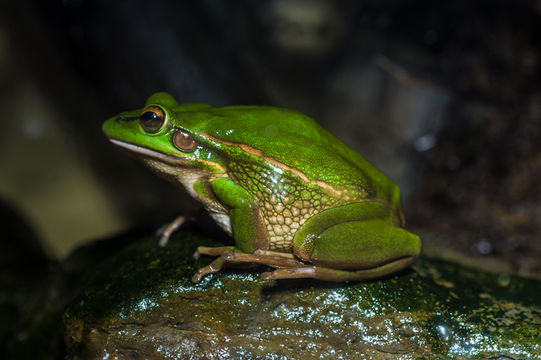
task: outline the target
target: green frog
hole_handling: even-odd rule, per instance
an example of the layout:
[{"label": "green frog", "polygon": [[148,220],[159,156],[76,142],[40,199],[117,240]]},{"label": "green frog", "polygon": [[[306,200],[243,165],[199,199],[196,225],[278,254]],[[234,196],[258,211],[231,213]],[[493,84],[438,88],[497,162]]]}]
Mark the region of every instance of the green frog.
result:
[{"label": "green frog", "polygon": [[[124,112],[107,120],[102,127],[110,141],[133,154],[159,175],[183,186],[189,194],[199,201],[221,228],[234,238],[234,246],[199,247],[193,256],[207,255],[217,257],[208,265],[198,270],[191,281],[199,282],[205,275],[219,271],[225,264],[264,264],[275,270],[260,274],[265,279],[311,278],[322,280],[343,282],[375,279],[390,275],[411,265],[420,254],[421,244],[419,237],[405,230],[399,187],[377,168],[306,115],[294,111],[268,106],[238,106],[216,107],[199,103],[180,104],[168,93],[161,92],[150,96],[143,109]],[[160,244],[165,245],[170,234],[183,223],[184,217],[180,217],[165,230]]]}]

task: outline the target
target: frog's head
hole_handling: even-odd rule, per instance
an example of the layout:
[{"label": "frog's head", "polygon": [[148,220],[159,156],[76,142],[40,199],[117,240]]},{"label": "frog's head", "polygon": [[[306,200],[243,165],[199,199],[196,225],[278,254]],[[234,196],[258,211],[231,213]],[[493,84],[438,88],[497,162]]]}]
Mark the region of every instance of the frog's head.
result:
[{"label": "frog's head", "polygon": [[[151,168],[165,176],[175,176],[179,169],[187,169],[200,173],[220,173],[224,171],[223,161],[209,143],[208,139],[203,136],[198,126],[194,125],[201,116],[205,114],[204,109],[213,109],[210,105],[193,103],[180,105],[169,93],[160,92],[153,95],[148,99],[143,109],[124,112],[107,120],[103,125],[103,131],[110,141],[128,151],[147,164]],[[192,121],[185,121],[188,117]]]}]

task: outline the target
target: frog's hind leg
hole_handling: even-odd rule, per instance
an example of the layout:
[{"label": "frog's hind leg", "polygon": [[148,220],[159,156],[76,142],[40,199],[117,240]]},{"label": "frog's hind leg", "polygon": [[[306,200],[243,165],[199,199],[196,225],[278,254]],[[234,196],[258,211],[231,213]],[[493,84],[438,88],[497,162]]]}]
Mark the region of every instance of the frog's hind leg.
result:
[{"label": "frog's hind leg", "polygon": [[276,268],[297,268],[312,267],[312,264],[305,264],[296,259],[292,256],[284,255],[278,255],[273,252],[262,251],[252,254],[237,252],[226,252],[220,256],[228,262],[259,264],[265,265]]},{"label": "frog's hind leg", "polygon": [[278,278],[292,278],[307,277],[332,281],[368,280],[386,276],[410,265],[419,256],[421,245],[419,238],[402,228],[395,226],[395,220],[380,204],[373,202],[361,202],[330,209],[321,212],[308,219],[296,233],[293,242],[293,251],[296,257],[303,262],[312,264],[312,269],[296,269],[280,270],[274,275]]},{"label": "frog's hind leg", "polygon": [[277,269],[271,272],[262,273],[261,277],[266,280],[283,279],[309,278],[326,281],[346,282],[349,281],[364,281],[377,279],[387,276],[405,268],[414,262],[416,258],[408,257],[384,265],[374,269],[354,270],[342,270],[315,266],[311,266],[296,268],[289,268]]}]

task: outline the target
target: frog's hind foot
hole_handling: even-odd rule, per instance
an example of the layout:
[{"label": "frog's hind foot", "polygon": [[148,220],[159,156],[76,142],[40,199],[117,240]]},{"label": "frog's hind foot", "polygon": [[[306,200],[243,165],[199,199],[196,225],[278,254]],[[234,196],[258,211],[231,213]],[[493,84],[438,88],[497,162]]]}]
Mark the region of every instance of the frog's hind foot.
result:
[{"label": "frog's hind foot", "polygon": [[405,268],[410,265],[415,261],[416,257],[405,257],[372,269],[350,270],[335,269],[311,265],[302,267],[280,268],[271,272],[266,272],[261,274],[262,278],[267,280],[280,279],[287,279],[310,278],[326,281],[344,282],[353,281],[367,281],[385,277]]},{"label": "frog's hind foot", "polygon": [[254,254],[235,252],[225,252],[220,256],[228,262],[237,263],[244,263],[259,264],[266,265],[271,267],[280,269],[283,268],[300,268],[312,265],[306,265],[298,260],[291,256],[277,255],[271,252],[269,256],[265,251],[261,252],[257,252],[257,250]]},{"label": "frog's hind foot", "polygon": [[196,274],[192,277],[192,282],[196,283],[201,281],[204,276],[220,271],[223,267],[249,267],[260,264],[269,266],[278,269],[313,267],[312,265],[306,265],[289,254],[279,253],[264,250],[254,252],[254,254],[238,252],[234,246],[226,246],[222,247],[198,247],[194,255],[196,259],[201,255],[219,256],[208,265],[199,269]]},{"label": "frog's hind foot", "polygon": [[293,253],[287,253],[268,250],[267,250],[258,249],[254,251],[254,255],[262,255],[280,257],[285,258],[294,259],[295,257]]},{"label": "frog's hind foot", "polygon": [[198,270],[194,275],[191,280],[193,283],[197,283],[201,281],[203,277],[209,274],[219,272],[225,264],[227,262],[221,257],[219,257],[213,261],[208,265],[199,269]]},{"label": "frog's hind foot", "polygon": [[234,252],[236,247],[232,246],[212,247],[199,246],[196,250],[193,255],[193,258],[197,260],[201,255],[216,256],[221,256],[223,253],[228,252]]}]

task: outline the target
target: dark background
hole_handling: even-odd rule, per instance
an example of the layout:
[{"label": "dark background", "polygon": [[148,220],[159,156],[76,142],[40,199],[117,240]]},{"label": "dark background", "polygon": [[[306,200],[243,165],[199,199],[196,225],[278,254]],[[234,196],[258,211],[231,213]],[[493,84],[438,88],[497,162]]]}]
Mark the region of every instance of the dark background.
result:
[{"label": "dark background", "polygon": [[0,198],[28,221],[50,257],[61,259],[80,244],[134,227],[157,226],[198,206],[186,194],[150,173],[146,168],[107,142],[100,130],[103,120],[121,111],[140,108],[148,96],[159,90],[171,92],[180,102],[202,102],[216,105],[239,104],[263,104],[290,108],[306,113],[391,176],[402,187],[408,228],[421,235],[426,252],[496,271],[539,277],[541,273],[541,180],[541,1],[282,1],[55,1],[23,0],[0,4]]}]

